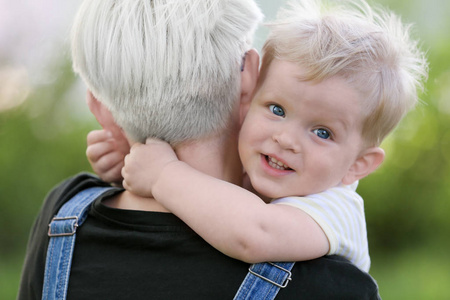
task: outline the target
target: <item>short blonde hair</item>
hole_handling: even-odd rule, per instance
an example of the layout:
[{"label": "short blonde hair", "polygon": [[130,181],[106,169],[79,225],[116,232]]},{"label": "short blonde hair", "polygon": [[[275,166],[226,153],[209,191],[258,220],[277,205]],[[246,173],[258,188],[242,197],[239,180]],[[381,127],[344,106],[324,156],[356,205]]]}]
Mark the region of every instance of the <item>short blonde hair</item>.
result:
[{"label": "short blonde hair", "polygon": [[227,128],[233,107],[239,99],[240,75],[240,63],[245,52],[250,48],[254,32],[262,18],[262,14],[254,0],[84,0],[77,14],[72,31],[72,48],[73,68],[83,79],[96,98],[106,105],[114,117],[117,124],[123,128],[129,137],[136,141],[144,142],[147,137],[156,137],[174,144],[191,139],[200,138]]},{"label": "short blonde hair", "polygon": [[349,84],[363,95],[365,101],[362,105],[363,121],[362,135],[368,147],[379,145],[389,132],[393,130],[406,113],[413,108],[418,100],[418,91],[423,88],[423,82],[427,76],[428,66],[424,53],[419,50],[417,42],[411,39],[409,35],[410,25],[404,25],[395,14],[379,8],[372,8],[363,0],[326,1],[316,0],[299,0],[289,4],[290,8],[280,11],[277,20],[269,24],[271,32],[263,48],[262,72],[260,79],[264,81],[265,71],[273,59],[286,60],[297,64],[308,72],[304,80],[319,81],[334,76],[342,76]]}]

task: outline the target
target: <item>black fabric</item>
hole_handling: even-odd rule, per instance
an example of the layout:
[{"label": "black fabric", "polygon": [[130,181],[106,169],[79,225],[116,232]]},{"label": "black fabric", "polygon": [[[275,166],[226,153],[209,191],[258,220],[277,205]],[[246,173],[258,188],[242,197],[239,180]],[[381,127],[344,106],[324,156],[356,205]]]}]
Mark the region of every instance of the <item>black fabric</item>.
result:
[{"label": "black fabric", "polygon": [[[114,189],[95,201],[83,226],[78,229],[68,292],[68,299],[232,299],[247,274],[249,265],[225,256],[210,246],[173,214],[167,213],[136,211],[113,209],[102,204],[102,199],[121,192],[121,189]],[[379,299],[377,285],[369,275],[361,271],[343,258],[332,256],[305,262],[299,262],[294,266],[292,279],[287,288],[281,290],[276,299]],[[63,204],[80,191],[89,187],[108,185],[91,175],[83,173],[60,184],[48,196],[32,229],[27,250],[18,299],[41,299],[47,245],[48,241],[47,232],[49,222]]]}]

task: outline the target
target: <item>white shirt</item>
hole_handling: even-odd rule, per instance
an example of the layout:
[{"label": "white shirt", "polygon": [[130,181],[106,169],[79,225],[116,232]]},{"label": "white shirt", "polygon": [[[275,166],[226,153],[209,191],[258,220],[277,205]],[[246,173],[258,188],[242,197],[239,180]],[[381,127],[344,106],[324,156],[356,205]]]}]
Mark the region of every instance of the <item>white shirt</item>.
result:
[{"label": "white shirt", "polygon": [[340,186],[331,188],[321,193],[309,195],[305,197],[287,197],[274,200],[270,203],[289,205],[301,209],[313,218],[317,222],[324,232],[328,239],[330,246],[329,255],[335,254],[345,257],[362,270],[368,272],[370,267],[370,258],[368,248],[368,244],[363,199],[356,193],[356,189],[358,182],[348,186]]}]

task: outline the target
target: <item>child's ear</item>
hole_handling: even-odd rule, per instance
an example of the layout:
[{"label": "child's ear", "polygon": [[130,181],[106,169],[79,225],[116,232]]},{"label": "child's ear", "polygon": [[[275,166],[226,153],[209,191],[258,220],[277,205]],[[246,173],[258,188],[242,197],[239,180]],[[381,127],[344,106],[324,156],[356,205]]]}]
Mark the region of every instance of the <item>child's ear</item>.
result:
[{"label": "child's ear", "polygon": [[116,123],[110,111],[105,105],[95,98],[95,96],[88,89],[87,96],[86,100],[89,108],[103,129],[110,131],[114,136],[119,135],[124,135],[122,130]]},{"label": "child's ear", "polygon": [[241,69],[241,88],[240,111],[240,119],[241,125],[243,121],[250,105],[257,82],[259,74],[259,68],[260,58],[258,52],[254,49],[250,49],[252,50],[247,51],[243,59],[243,63]]},{"label": "child's ear", "polygon": [[350,168],[345,176],[342,181],[343,184],[348,185],[352,184],[352,183],[365,177],[376,170],[384,160],[385,154],[384,150],[378,147],[373,147],[363,151]]}]

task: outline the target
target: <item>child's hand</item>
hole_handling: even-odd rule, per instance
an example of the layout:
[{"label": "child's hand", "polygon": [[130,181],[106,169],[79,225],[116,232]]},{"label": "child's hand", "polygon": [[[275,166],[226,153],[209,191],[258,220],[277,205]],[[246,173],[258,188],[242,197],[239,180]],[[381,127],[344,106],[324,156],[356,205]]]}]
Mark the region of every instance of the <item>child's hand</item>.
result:
[{"label": "child's hand", "polygon": [[152,189],[159,177],[163,169],[169,164],[175,161],[179,161],[174,151],[169,144],[163,141],[155,139],[147,139],[146,144],[135,143],[130,150],[130,154],[125,157],[125,165],[122,170],[122,175],[124,179],[123,184],[124,188],[133,193],[142,197],[152,197]]},{"label": "child's hand", "polygon": [[87,146],[86,155],[94,171],[103,181],[113,183],[121,184],[122,181],[121,170],[124,164],[124,157],[129,153],[130,147],[125,136],[116,134],[113,135],[111,132],[104,130],[96,130],[90,132],[87,137]]}]

